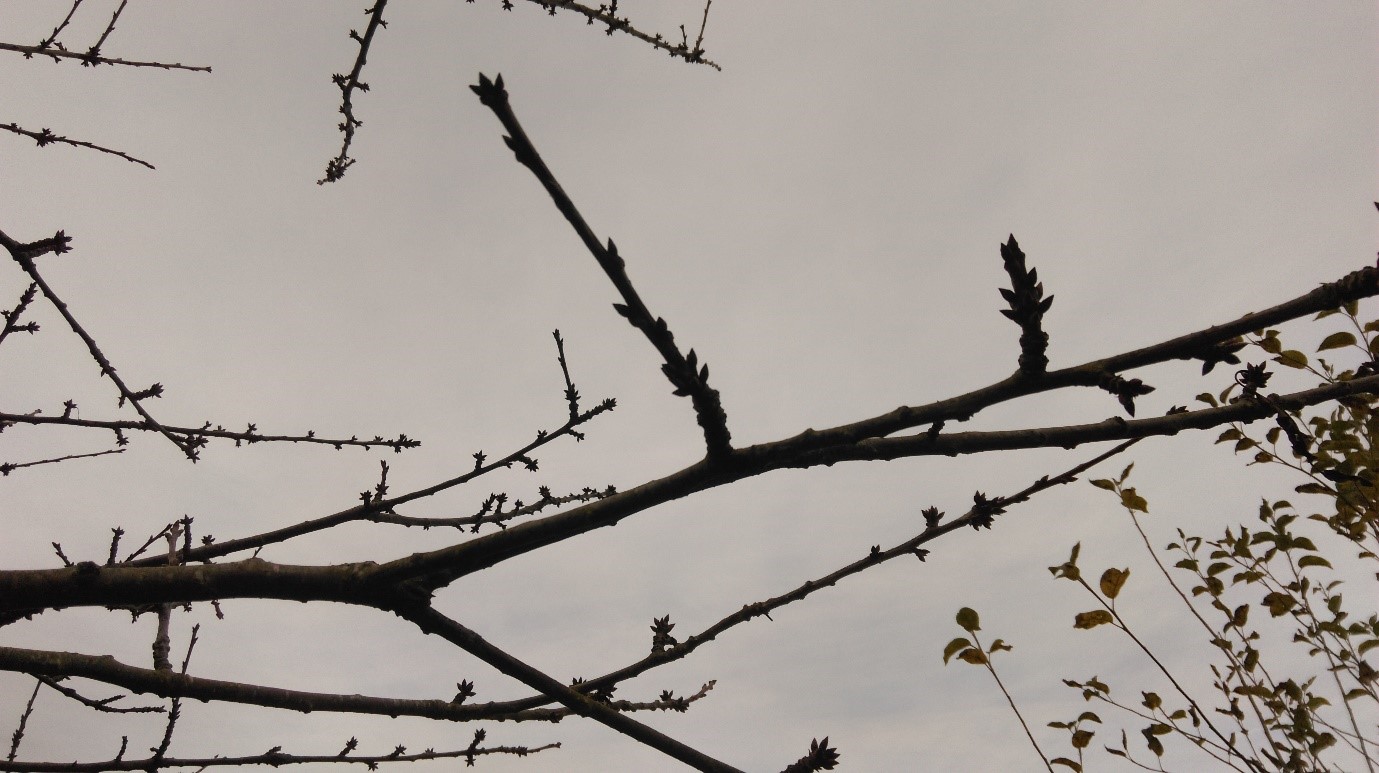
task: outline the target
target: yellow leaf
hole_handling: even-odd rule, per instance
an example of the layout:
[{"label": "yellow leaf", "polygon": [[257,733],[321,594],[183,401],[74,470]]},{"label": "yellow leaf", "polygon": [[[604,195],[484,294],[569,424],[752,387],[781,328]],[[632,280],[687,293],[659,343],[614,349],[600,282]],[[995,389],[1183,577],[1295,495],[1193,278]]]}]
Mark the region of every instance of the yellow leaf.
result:
[{"label": "yellow leaf", "polygon": [[1075,615],[1075,629],[1090,629],[1103,624],[1107,624],[1113,622],[1113,617],[1110,612],[1103,610],[1095,610],[1081,613]]},{"label": "yellow leaf", "polygon": [[1128,568],[1123,570],[1112,568],[1108,568],[1103,574],[1100,579],[1100,587],[1103,594],[1109,599],[1115,599],[1118,595],[1128,578],[1130,571]]},{"label": "yellow leaf", "polygon": [[1121,493],[1121,497],[1122,505],[1127,509],[1133,511],[1148,512],[1147,505],[1147,501],[1137,493],[1134,487],[1125,489]]}]

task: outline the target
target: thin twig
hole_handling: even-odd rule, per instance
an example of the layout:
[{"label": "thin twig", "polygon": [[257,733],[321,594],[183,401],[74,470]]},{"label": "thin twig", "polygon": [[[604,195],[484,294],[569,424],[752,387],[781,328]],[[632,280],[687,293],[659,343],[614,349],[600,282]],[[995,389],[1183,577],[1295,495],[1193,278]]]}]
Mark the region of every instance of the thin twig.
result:
[{"label": "thin twig", "polygon": [[125,450],[117,448],[96,452],[77,454],[28,462],[16,463],[0,463],[0,476],[7,476],[13,471],[17,469],[66,461],[75,459],[95,457],[121,453]]},{"label": "thin twig", "polygon": [[191,758],[152,757],[142,760],[117,759],[104,762],[71,763],[36,762],[0,763],[0,771],[22,773],[97,773],[101,771],[143,771],[155,769],[228,767],[245,767],[253,765],[277,766],[316,763],[361,765],[372,771],[384,764],[415,762],[444,759],[471,759],[478,756],[505,754],[521,757],[547,750],[561,748],[559,742],[532,747],[521,746],[469,747],[465,749],[439,752],[431,750],[411,754],[395,752],[384,755],[299,755],[286,753],[276,749],[261,754],[235,757],[213,757]]},{"label": "thin twig", "polygon": [[318,437],[312,430],[303,435],[261,434],[252,423],[247,430],[240,431],[228,430],[220,426],[212,426],[209,422],[199,427],[171,425],[151,426],[146,421],[81,419],[70,415],[44,415],[40,413],[18,414],[0,411],[0,423],[39,425],[56,425],[117,431],[165,431],[182,438],[185,442],[201,446],[207,438],[216,438],[236,441],[236,445],[277,442],[318,444],[333,446],[338,450],[347,446],[367,449],[387,447],[397,451],[420,446],[420,442],[402,434],[390,439],[377,436],[363,441],[357,437],[343,438]]},{"label": "thin twig", "polygon": [[722,69],[718,64],[704,57],[702,47],[703,31],[711,1],[706,2],[699,38],[692,49],[687,42],[673,44],[661,34],[650,34],[642,31],[631,25],[628,19],[618,17],[608,5],[601,5],[597,8],[569,0],[527,0],[543,7],[550,15],[555,15],[556,8],[573,11],[585,17],[591,25],[596,22],[605,25],[610,35],[615,31],[623,32],[659,50],[664,51],[673,57],[683,59],[689,63],[706,65],[716,70]]},{"label": "thin twig", "polygon": [[[580,687],[585,691],[607,689],[659,666],[683,658],[732,628],[758,617],[770,618],[770,613],[789,604],[803,599],[846,578],[896,558],[907,556],[920,556],[922,561],[926,553],[921,546],[945,534],[972,525],[976,508],[946,523],[926,524],[925,530],[885,550],[874,549],[865,557],[820,577],[806,581],[789,592],[757,602],[750,603],[700,632],[623,668],[583,682]],[[1132,440],[1118,445],[1056,476],[1044,476],[1016,494],[994,500],[1006,504],[1023,503],[1036,494],[1052,487],[1074,482],[1081,473],[1123,452],[1139,440]],[[534,698],[512,701],[503,705],[510,710],[518,710],[546,704],[549,700]]]},{"label": "thin twig", "polygon": [[[193,463],[197,458],[197,447],[176,437],[161,426],[142,404],[140,396],[129,389],[94,340],[74,317],[67,306],[38,272],[34,258],[46,252],[60,253],[69,250],[68,244],[70,240],[60,231],[53,239],[26,245],[18,243],[0,231],[0,246],[4,246],[67,322],[71,328],[85,343],[90,354],[100,367],[102,374],[110,379],[120,393],[121,403],[128,401],[147,422],[181,450]],[[157,394],[162,388],[158,385],[142,394]],[[43,245],[40,249],[35,244]]]},{"label": "thin twig", "polygon": [[36,335],[40,327],[37,322],[21,323],[17,322],[34,298],[38,289],[37,284],[31,283],[21,295],[13,310],[0,312],[6,322],[0,330],[0,343],[11,334],[17,332],[25,332]]},{"label": "thin twig", "polygon": [[72,5],[63,21],[53,30],[49,37],[39,43],[39,48],[48,48],[55,42],[57,37],[68,25],[76,12],[84,0],[74,0]]},{"label": "thin twig", "polygon": [[163,713],[167,710],[160,706],[146,706],[120,707],[109,705],[123,697],[119,695],[97,700],[85,697],[75,690],[62,685],[57,678],[39,675],[35,677],[46,686],[61,694],[97,711],[109,713]]},{"label": "thin twig", "polygon": [[117,156],[150,169],[155,169],[154,165],[124,152],[81,140],[75,140],[55,134],[47,128],[37,132],[20,127],[16,123],[0,124],[0,128],[35,140],[39,148],[51,144],[64,144],[78,147],[82,147]]},{"label": "thin twig", "polygon": [[82,64],[85,66],[91,66],[95,63],[89,60],[99,57],[99,52],[101,47],[113,32],[119,18],[127,6],[128,0],[121,0],[120,5],[114,10],[106,28],[95,44],[90,47],[86,53],[85,59]]},{"label": "thin twig", "polygon": [[55,61],[62,58],[77,59],[90,65],[103,64],[132,67],[146,67],[173,70],[181,70],[210,73],[213,69],[209,66],[193,66],[176,63],[130,60],[89,55],[85,53],[73,52],[60,47],[52,47],[30,46],[6,43],[0,43],[0,50],[6,50],[24,54],[26,59],[36,55],[53,57]]},{"label": "thin twig", "polygon": [[331,77],[341,92],[341,103],[338,111],[343,117],[338,127],[344,135],[341,148],[337,156],[328,162],[324,177],[317,181],[318,185],[337,181],[343,177],[347,169],[355,163],[355,159],[349,157],[348,153],[356,130],[363,123],[354,116],[352,98],[355,90],[367,92],[370,86],[360,79],[375,32],[381,27],[388,26],[383,19],[383,11],[389,0],[376,0],[373,6],[364,11],[369,17],[369,23],[362,37],[353,29],[348,35],[359,44],[359,50],[349,75],[337,73]]},{"label": "thin twig", "polygon": [[37,682],[22,714],[17,727],[12,736],[12,741],[7,760],[12,762],[15,758],[19,747],[23,739],[28,719],[32,714],[37,695],[43,684],[41,680]]}]

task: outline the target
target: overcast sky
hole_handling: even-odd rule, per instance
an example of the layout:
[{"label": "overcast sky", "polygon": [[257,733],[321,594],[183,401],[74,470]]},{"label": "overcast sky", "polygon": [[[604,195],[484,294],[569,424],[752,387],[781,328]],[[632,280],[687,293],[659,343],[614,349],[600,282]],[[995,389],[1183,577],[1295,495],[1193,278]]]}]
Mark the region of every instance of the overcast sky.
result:
[{"label": "overcast sky", "polygon": [[[394,491],[410,490],[466,470],[475,451],[504,454],[565,417],[551,330],[562,330],[573,376],[586,401],[619,400],[578,445],[562,441],[540,455],[540,473],[512,472],[404,508],[404,515],[467,516],[490,492],[636,485],[696,461],[703,443],[687,402],[671,395],[654,349],[609,308],[617,295],[466,86],[501,71],[525,128],[599,236],[614,238],[645,301],[709,365],[738,444],[766,441],[956,394],[1003,378],[1016,368],[1018,329],[1001,316],[999,243],[1014,232],[1055,302],[1045,322],[1054,368],[1134,348],[1275,304],[1373,261],[1376,229],[1376,9],[1367,2],[933,3],[718,0],[704,42],[720,73],[525,3],[505,14],[496,0],[393,3],[371,53],[352,170],[336,185],[315,185],[339,144],[333,74],[351,66],[363,3],[188,2],[130,3],[104,54],[215,67],[212,74],[56,64],[0,51],[0,120],[117,148],[156,164],[154,172],[110,156],[0,134],[0,230],[23,242],[66,230],[74,252],[42,261],[44,273],[132,386],[161,381],[168,393],[150,406],[166,422],[342,436],[407,433],[424,445],[389,460]],[[689,714],[639,718],[744,770],[780,770],[824,734],[841,749],[844,770],[1033,770],[1040,765],[986,674],[939,661],[962,605],[1017,648],[998,664],[1033,725],[1074,717],[1085,705],[1058,680],[1124,673],[1126,695],[1160,687],[1109,630],[1072,634],[1069,620],[1087,603],[1047,574],[1081,538],[1085,566],[1136,566],[1127,597],[1149,638],[1199,685],[1208,646],[1187,636],[1110,497],[1081,482],[1015,509],[992,530],[940,539],[927,563],[894,562],[728,633],[690,658],[623,685],[618,696],[636,700],[718,684]],[[643,656],[652,618],[669,614],[681,635],[920,531],[924,506],[962,513],[976,490],[1007,495],[1098,453],[1084,448],[782,472],[681,500],[468,579],[440,594],[440,609],[558,679],[597,675]],[[142,536],[185,514],[222,541],[339,510],[376,481],[380,453],[214,443],[194,467],[158,437],[137,437],[124,455],[25,469],[4,479],[0,566],[54,567],[53,540],[74,559],[103,559],[111,526]],[[476,681],[479,701],[524,696],[527,689],[395,619],[363,609],[238,602],[175,617],[174,653],[202,621],[192,674],[329,692],[448,699],[461,678]],[[172,754],[334,753],[353,735],[364,752],[466,746],[472,727],[188,704]],[[1133,455],[1155,542],[1252,518],[1261,492],[1289,492],[1292,482],[1241,464],[1207,432],[1145,442]],[[4,344],[3,410],[58,412],[69,397],[89,419],[119,416],[112,389],[53,311],[40,307],[41,335]],[[566,744],[535,759],[484,759],[486,770],[676,771],[677,764],[587,720],[557,725],[488,725],[492,744]],[[45,691],[20,757],[107,760],[128,733],[132,754],[159,742],[160,722],[92,717]],[[0,642],[102,654],[147,667],[153,620],[79,609],[4,628]],[[446,544],[455,534],[358,526],[265,549],[262,558],[300,564],[385,559]],[[1086,389],[994,408],[970,424],[1003,429],[1101,420],[1121,411],[1110,395]],[[1138,404],[1150,416],[1230,381],[1177,362],[1135,375],[1160,388]],[[108,437],[14,428],[0,436],[0,462],[103,449]],[[62,19],[65,2],[0,2],[0,42],[35,44]],[[673,35],[700,22],[696,3],[622,2],[635,25]],[[116,2],[89,1],[61,40],[75,50],[91,45]],[[11,729],[32,682],[0,675],[0,728]],[[0,275],[0,305],[9,308],[27,280],[16,269]],[[1298,325],[1287,334],[1309,352],[1329,329]],[[1054,754],[1067,744],[1046,727],[1039,737]]]}]

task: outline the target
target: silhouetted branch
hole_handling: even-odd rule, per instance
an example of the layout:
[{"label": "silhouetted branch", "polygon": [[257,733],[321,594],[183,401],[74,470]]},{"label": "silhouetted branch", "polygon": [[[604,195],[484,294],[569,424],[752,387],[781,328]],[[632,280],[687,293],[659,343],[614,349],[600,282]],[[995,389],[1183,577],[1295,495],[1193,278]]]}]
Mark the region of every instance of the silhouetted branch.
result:
[{"label": "silhouetted branch", "polygon": [[16,332],[37,333],[40,328],[37,322],[20,323],[19,320],[37,293],[38,288],[37,284],[31,283],[21,295],[13,310],[0,312],[6,322],[0,330],[0,342],[4,341],[9,335]]},{"label": "silhouetted branch", "polygon": [[[628,18],[617,16],[617,1],[596,8],[570,0],[527,0],[543,7],[553,17],[557,10],[569,10],[585,17],[589,24],[599,23],[605,25],[607,33],[622,32],[646,43],[658,50],[664,51],[674,58],[680,58],[689,63],[706,65],[716,70],[722,70],[719,65],[705,58],[702,44],[708,15],[712,0],[706,0],[698,36],[693,46],[689,45],[683,24],[680,28],[682,39],[680,44],[671,44],[661,33],[650,34],[633,27]],[[510,0],[503,0],[504,8],[510,10],[512,6]]]},{"label": "silhouetted branch", "polygon": [[716,773],[730,773],[738,770],[621,713],[585,693],[563,684],[488,642],[475,632],[424,604],[407,604],[394,609],[396,614],[414,624],[425,633],[438,635],[488,664],[564,705],[575,713],[595,720],[618,732],[666,754],[698,770]]},{"label": "silhouetted branch", "polygon": [[13,424],[68,426],[116,431],[155,431],[173,435],[183,444],[201,448],[207,445],[208,438],[234,440],[236,445],[277,442],[317,444],[332,446],[338,450],[345,447],[374,448],[392,448],[395,452],[420,446],[420,442],[402,433],[391,439],[378,436],[363,441],[356,436],[348,438],[319,437],[312,431],[299,435],[265,434],[258,432],[257,425],[249,424],[247,430],[235,431],[207,423],[199,427],[189,427],[173,425],[150,425],[147,421],[82,419],[72,416],[43,415],[38,413],[20,414],[0,412],[0,423]]},{"label": "silhouetted branch", "polygon": [[0,124],[0,128],[35,140],[39,148],[52,144],[64,144],[78,147],[82,147],[117,156],[150,169],[156,168],[148,162],[123,152],[85,141],[75,140],[55,134],[48,128],[37,132],[25,129],[13,123]]},{"label": "silhouetted branch", "polygon": [[[608,399],[553,431],[542,430],[537,432],[535,438],[520,448],[495,461],[489,462],[484,452],[476,452],[474,456],[476,464],[473,470],[439,483],[382,501],[373,501],[325,516],[253,536],[200,546],[183,557],[184,562],[204,561],[246,550],[253,550],[349,522],[370,518],[373,514],[390,512],[397,506],[459,486],[498,469],[508,468],[522,460],[531,460],[531,452],[561,437],[574,435],[574,428],[588,422],[600,414],[614,409],[616,401]],[[152,565],[148,560],[131,563],[136,566]],[[0,626],[8,620],[0,613]]]},{"label": "silhouetted branch", "polygon": [[[652,652],[640,661],[587,681],[580,686],[586,690],[608,689],[660,666],[683,658],[736,626],[759,617],[770,617],[770,613],[791,603],[802,600],[822,589],[834,586],[843,579],[899,557],[914,556],[924,562],[929,552],[920,546],[948,533],[982,523],[987,517],[993,501],[1003,507],[1027,501],[1034,495],[1050,488],[1074,482],[1081,473],[1124,451],[1139,441],[1135,439],[1121,444],[1056,476],[1044,476],[1019,492],[992,500],[981,506],[975,506],[963,515],[946,523],[942,523],[942,513],[931,507],[924,512],[926,526],[924,530],[888,549],[873,548],[866,556],[819,578],[806,581],[787,593],[749,604],[683,641],[669,641],[662,648],[653,643]],[[502,705],[513,712],[545,705],[549,699],[536,697],[508,702]]]},{"label": "silhouetted branch", "polygon": [[493,494],[486,498],[479,511],[473,515],[449,518],[404,516],[391,512],[378,512],[367,516],[366,520],[378,523],[386,523],[426,529],[443,527],[460,528],[468,527],[473,533],[477,533],[483,524],[492,524],[502,526],[508,522],[527,515],[538,513],[547,508],[577,502],[588,502],[609,497],[616,493],[616,487],[609,486],[602,490],[588,488],[562,496],[553,496],[548,488],[542,486],[539,492],[540,499],[529,504],[516,499],[509,510],[502,510],[507,501],[506,494]]},{"label": "silhouetted branch", "polygon": [[40,675],[36,677],[42,684],[59,693],[97,711],[109,713],[165,713],[166,709],[160,706],[142,706],[122,707],[110,705],[124,697],[118,695],[102,699],[92,699],[82,695],[75,690],[64,686],[58,680],[64,677],[54,678]]},{"label": "silhouetted branch", "polygon": [[25,708],[21,715],[16,729],[12,735],[12,743],[6,760],[11,762],[15,759],[25,734],[28,721],[32,714],[37,695],[42,685],[42,682],[36,684],[32,693],[26,704]]},{"label": "silhouetted branch", "polygon": [[157,430],[178,447],[193,462],[197,460],[198,447],[176,437],[163,428],[144,407],[141,401],[144,397],[156,397],[161,395],[161,385],[155,384],[147,390],[131,391],[93,339],[74,317],[66,305],[38,272],[34,259],[48,252],[59,254],[69,251],[70,238],[60,231],[53,238],[27,244],[20,244],[0,231],[0,246],[4,246],[15,260],[86,345],[89,353],[101,368],[101,373],[113,382],[120,394],[120,405],[128,401],[150,426]]},{"label": "silhouetted branch", "polygon": [[99,56],[100,49],[112,33],[120,17],[127,6],[128,0],[120,0],[120,4],[115,8],[105,29],[96,42],[87,51],[83,61],[83,66],[91,66],[94,64],[91,60]]},{"label": "silhouetted branch", "polygon": [[68,25],[84,0],[73,0],[72,5],[63,21],[55,27],[50,35],[38,44],[38,48],[46,48],[55,43],[56,39]]},{"label": "silhouetted branch", "polygon": [[[17,469],[61,462],[75,459],[95,457],[122,453],[125,449],[118,448],[95,452],[69,455],[28,462],[16,463],[0,463],[0,476],[7,476],[13,471]],[[0,418],[0,423],[7,420]]]},{"label": "silhouetted branch", "polygon": [[615,310],[646,337],[663,357],[662,370],[675,388],[674,394],[691,398],[698,422],[702,428],[710,458],[720,458],[731,451],[730,436],[719,393],[708,385],[708,365],[700,365],[693,349],[686,355],[680,352],[665,321],[653,316],[633,286],[625,270],[625,262],[611,239],[603,246],[553,175],[527,136],[512,110],[501,75],[492,81],[480,73],[478,85],[470,86],[483,104],[490,108],[508,133],[503,139],[519,161],[534,174],[618,291],[625,303],[614,305]]},{"label": "silhouetted branch", "polygon": [[171,63],[152,61],[139,61],[105,57],[65,50],[59,44],[55,47],[30,46],[6,43],[0,43],[0,50],[6,50],[24,54],[26,58],[31,58],[35,55],[52,57],[55,61],[62,59],[77,59],[88,65],[102,64],[133,67],[143,67],[173,70],[183,70],[209,73],[213,69],[209,66],[192,66],[179,63]]},{"label": "silhouetted branch", "polygon": [[465,759],[471,764],[475,757],[503,754],[521,757],[547,750],[560,748],[559,742],[534,747],[514,746],[479,747],[476,741],[464,749],[438,752],[430,749],[417,753],[406,754],[404,747],[396,747],[391,753],[384,755],[302,755],[286,753],[276,746],[263,754],[232,757],[177,758],[169,757],[153,757],[141,760],[116,759],[103,762],[78,763],[10,762],[0,763],[0,771],[13,771],[25,773],[93,773],[100,771],[141,771],[180,768],[238,767],[256,765],[280,766],[313,763],[339,764],[343,763],[362,765],[372,771],[386,763],[403,763],[447,759]]},{"label": "silhouetted branch", "polygon": [[[388,716],[407,716],[454,722],[493,720],[525,722],[559,722],[573,713],[567,708],[544,709],[534,708],[552,701],[531,702],[532,708],[515,707],[515,702],[462,703],[454,700],[389,698],[351,694],[320,693],[208,678],[132,666],[111,657],[0,646],[0,670],[31,674],[62,692],[101,711],[130,712],[165,712],[161,707],[116,708],[105,705],[119,697],[98,701],[83,698],[52,680],[59,677],[84,678],[138,693],[202,701],[215,701],[303,712],[328,712]],[[612,704],[620,711],[677,710],[706,696],[708,685],[693,696],[635,703],[622,701]],[[587,682],[576,688],[587,693],[597,689]]]},{"label": "silhouetted branch", "polygon": [[375,0],[374,4],[364,12],[370,19],[362,37],[356,30],[351,29],[348,36],[359,44],[359,50],[352,68],[349,74],[334,73],[332,80],[341,91],[341,103],[338,111],[343,117],[338,127],[343,135],[342,146],[337,156],[328,162],[324,177],[316,182],[320,185],[342,179],[347,169],[356,161],[348,155],[357,127],[363,123],[354,116],[352,99],[355,89],[366,93],[370,87],[360,79],[375,32],[381,27],[386,27],[387,23],[383,19],[383,11],[389,0]]},{"label": "silhouetted branch", "polygon": [[[854,442],[841,442],[835,437],[846,434],[841,430],[812,431],[787,439],[736,450],[724,461],[703,461],[658,480],[620,491],[617,495],[429,553],[420,553],[385,564],[378,569],[380,577],[415,578],[436,589],[471,573],[575,535],[616,524],[627,517],[668,501],[777,469],[810,467],[851,460],[884,460],[923,455],[949,455],[1018,448],[1056,447],[1071,448],[1082,443],[1175,434],[1185,429],[1202,429],[1236,421],[1249,421],[1269,415],[1269,409],[1247,400],[1227,406],[1133,421],[1116,418],[1093,424],[1018,430],[919,435],[894,438],[867,438]],[[1370,376],[1278,397],[1281,403],[1291,409],[1318,404],[1350,394],[1379,392],[1379,376]]]}]

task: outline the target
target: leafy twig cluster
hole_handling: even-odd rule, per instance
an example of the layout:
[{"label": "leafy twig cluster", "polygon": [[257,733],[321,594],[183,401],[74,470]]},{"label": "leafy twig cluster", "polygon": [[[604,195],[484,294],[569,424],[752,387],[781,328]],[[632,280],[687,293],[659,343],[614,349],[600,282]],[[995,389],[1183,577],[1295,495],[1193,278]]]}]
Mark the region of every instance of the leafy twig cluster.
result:
[{"label": "leafy twig cluster", "polygon": [[[1217,655],[1209,670],[1215,705],[1194,696],[1184,681],[1137,636],[1116,603],[1130,576],[1130,569],[1107,568],[1095,587],[1085,579],[1078,564],[1080,545],[1075,545],[1067,562],[1049,568],[1055,577],[1074,581],[1093,597],[1098,607],[1074,616],[1076,630],[1109,626],[1122,632],[1157,668],[1179,699],[1176,706],[1153,690],[1143,691],[1137,704],[1116,696],[1109,681],[1096,677],[1063,680],[1086,700],[1100,702],[1131,723],[1138,720],[1147,760],[1121,730],[1119,743],[1104,750],[1145,770],[1161,770],[1168,740],[1181,738],[1223,767],[1241,771],[1321,771],[1346,769],[1358,762],[1370,771],[1379,767],[1379,738],[1373,731],[1379,715],[1379,672],[1370,661],[1379,646],[1379,619],[1373,587],[1361,591],[1359,608],[1343,587],[1364,575],[1352,570],[1379,562],[1379,498],[1376,494],[1377,399],[1372,392],[1341,398],[1324,414],[1308,416],[1263,392],[1273,375],[1265,362],[1244,363],[1232,383],[1219,393],[1204,392],[1196,398],[1214,409],[1225,405],[1258,404],[1274,419],[1261,439],[1239,422],[1225,429],[1215,442],[1228,443],[1252,465],[1272,465],[1305,478],[1295,491],[1328,501],[1330,511],[1303,516],[1290,501],[1262,499],[1254,527],[1242,523],[1212,540],[1177,529],[1178,538],[1161,550],[1154,547],[1140,521],[1150,510],[1146,498],[1128,482],[1132,464],[1115,477],[1090,482],[1116,495],[1157,570]],[[1285,347],[1277,329],[1261,330],[1219,347],[1203,367],[1204,375],[1215,363],[1242,364],[1238,356],[1247,345],[1262,351],[1275,365],[1312,374],[1327,385],[1353,382],[1372,373],[1379,344],[1379,321],[1361,322],[1356,302],[1349,300],[1317,314],[1317,320],[1339,315],[1349,329],[1329,333],[1317,347],[1317,353],[1358,352],[1359,365],[1348,368]],[[1043,761],[1082,772],[1086,752],[1104,720],[1098,713],[1084,710],[1075,720],[1048,723],[1067,732],[1076,756]],[[1291,642],[1304,648],[1314,666],[1300,674],[1282,656],[1268,626],[1256,622],[1267,612],[1266,620],[1292,621]],[[961,637],[950,643],[944,654],[990,667],[988,651]]]}]

